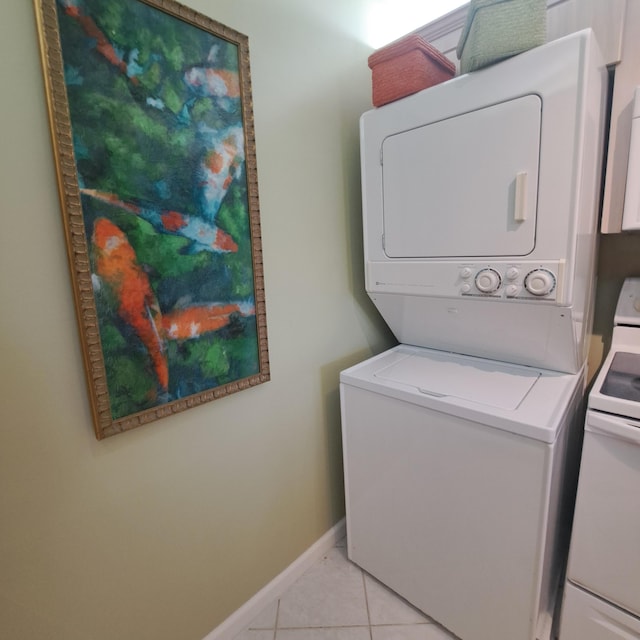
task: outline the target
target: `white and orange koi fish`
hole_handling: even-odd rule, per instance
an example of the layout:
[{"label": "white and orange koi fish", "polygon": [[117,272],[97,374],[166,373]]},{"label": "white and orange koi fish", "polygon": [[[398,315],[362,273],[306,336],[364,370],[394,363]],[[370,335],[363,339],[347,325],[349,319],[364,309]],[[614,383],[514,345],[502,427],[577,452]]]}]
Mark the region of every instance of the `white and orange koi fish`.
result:
[{"label": "white and orange koi fish", "polygon": [[194,67],[189,68],[184,75],[185,84],[194,93],[202,97],[223,98],[231,98],[239,101],[240,93],[239,77],[237,72],[205,66]]},{"label": "white and orange koi fish", "polygon": [[199,185],[201,189],[201,208],[207,220],[212,224],[230,187],[233,180],[240,177],[245,157],[244,146],[244,134],[241,125],[236,125],[220,130],[215,130],[200,126],[199,135],[204,144],[206,150],[199,168]]},{"label": "white and orange koi fish", "polygon": [[184,81],[188,89],[198,97],[208,97],[213,99],[215,103],[225,111],[230,112],[238,108],[240,100],[240,81],[238,72],[221,68],[216,64],[219,49],[219,45],[213,45],[210,50],[206,65],[188,67],[184,75]]},{"label": "white and orange koi fish", "polygon": [[220,253],[232,253],[237,252],[238,246],[231,236],[215,225],[198,218],[172,210],[162,210],[142,207],[136,204],[121,200],[117,195],[92,189],[81,188],[80,192],[84,195],[112,205],[139,216],[148,222],[158,231],[182,236],[194,242],[194,251],[203,250]]}]

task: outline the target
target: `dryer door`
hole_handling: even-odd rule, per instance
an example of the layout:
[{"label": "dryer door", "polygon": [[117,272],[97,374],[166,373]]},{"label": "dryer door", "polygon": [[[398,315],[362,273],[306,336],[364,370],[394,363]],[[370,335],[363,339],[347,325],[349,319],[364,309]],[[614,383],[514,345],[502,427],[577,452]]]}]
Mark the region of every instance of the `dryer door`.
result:
[{"label": "dryer door", "polygon": [[389,136],[382,143],[384,239],[385,253],[392,258],[526,256],[535,246],[536,216],[542,99],[537,95],[527,95],[519,98]]}]

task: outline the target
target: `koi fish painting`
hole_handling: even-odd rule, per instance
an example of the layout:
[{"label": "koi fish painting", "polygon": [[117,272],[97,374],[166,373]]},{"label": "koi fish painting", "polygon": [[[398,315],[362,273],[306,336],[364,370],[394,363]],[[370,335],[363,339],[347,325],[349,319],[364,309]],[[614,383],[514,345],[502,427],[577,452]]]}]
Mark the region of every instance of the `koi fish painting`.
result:
[{"label": "koi fish painting", "polygon": [[55,159],[82,345],[96,435],[100,439],[269,380],[269,371],[256,164],[247,37],[172,0],[35,0]]}]

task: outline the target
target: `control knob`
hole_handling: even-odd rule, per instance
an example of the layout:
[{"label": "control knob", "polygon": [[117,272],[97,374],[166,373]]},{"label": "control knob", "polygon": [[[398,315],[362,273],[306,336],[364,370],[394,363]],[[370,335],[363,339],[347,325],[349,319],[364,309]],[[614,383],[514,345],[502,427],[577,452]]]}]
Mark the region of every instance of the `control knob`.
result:
[{"label": "control knob", "polygon": [[556,283],[556,279],[553,273],[546,269],[539,268],[531,271],[526,275],[524,282],[524,286],[527,291],[533,295],[538,296],[544,296],[550,293],[555,289]]},{"label": "control knob", "polygon": [[520,290],[520,287],[516,284],[509,284],[506,288],[506,296],[512,298],[517,296]]},{"label": "control knob", "polygon": [[483,293],[493,293],[500,287],[502,280],[501,275],[495,270],[490,268],[486,268],[479,271],[476,275],[475,280],[475,284],[478,290]]},{"label": "control knob", "polygon": [[519,272],[518,268],[514,267],[511,267],[507,269],[506,274],[506,278],[509,280],[514,280],[518,278],[520,272]]},{"label": "control knob", "polygon": [[473,273],[472,269],[468,267],[463,267],[460,271],[460,277],[464,279],[467,279],[471,277]]}]

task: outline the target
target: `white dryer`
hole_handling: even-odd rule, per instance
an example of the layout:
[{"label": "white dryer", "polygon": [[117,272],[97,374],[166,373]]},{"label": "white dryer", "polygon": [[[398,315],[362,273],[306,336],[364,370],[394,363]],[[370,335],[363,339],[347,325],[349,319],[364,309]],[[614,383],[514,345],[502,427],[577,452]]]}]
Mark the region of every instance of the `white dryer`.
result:
[{"label": "white dryer", "polygon": [[341,399],[349,558],[464,640],[549,640],[552,617],[568,544],[583,415],[579,412],[585,383],[581,374],[566,374],[422,348],[401,345],[341,373]]},{"label": "white dryer", "polygon": [[400,342],[568,372],[578,372],[585,360],[592,306],[607,79],[606,69],[591,30],[570,35],[483,70],[468,74],[364,114],[361,119],[361,149],[366,290]]}]

